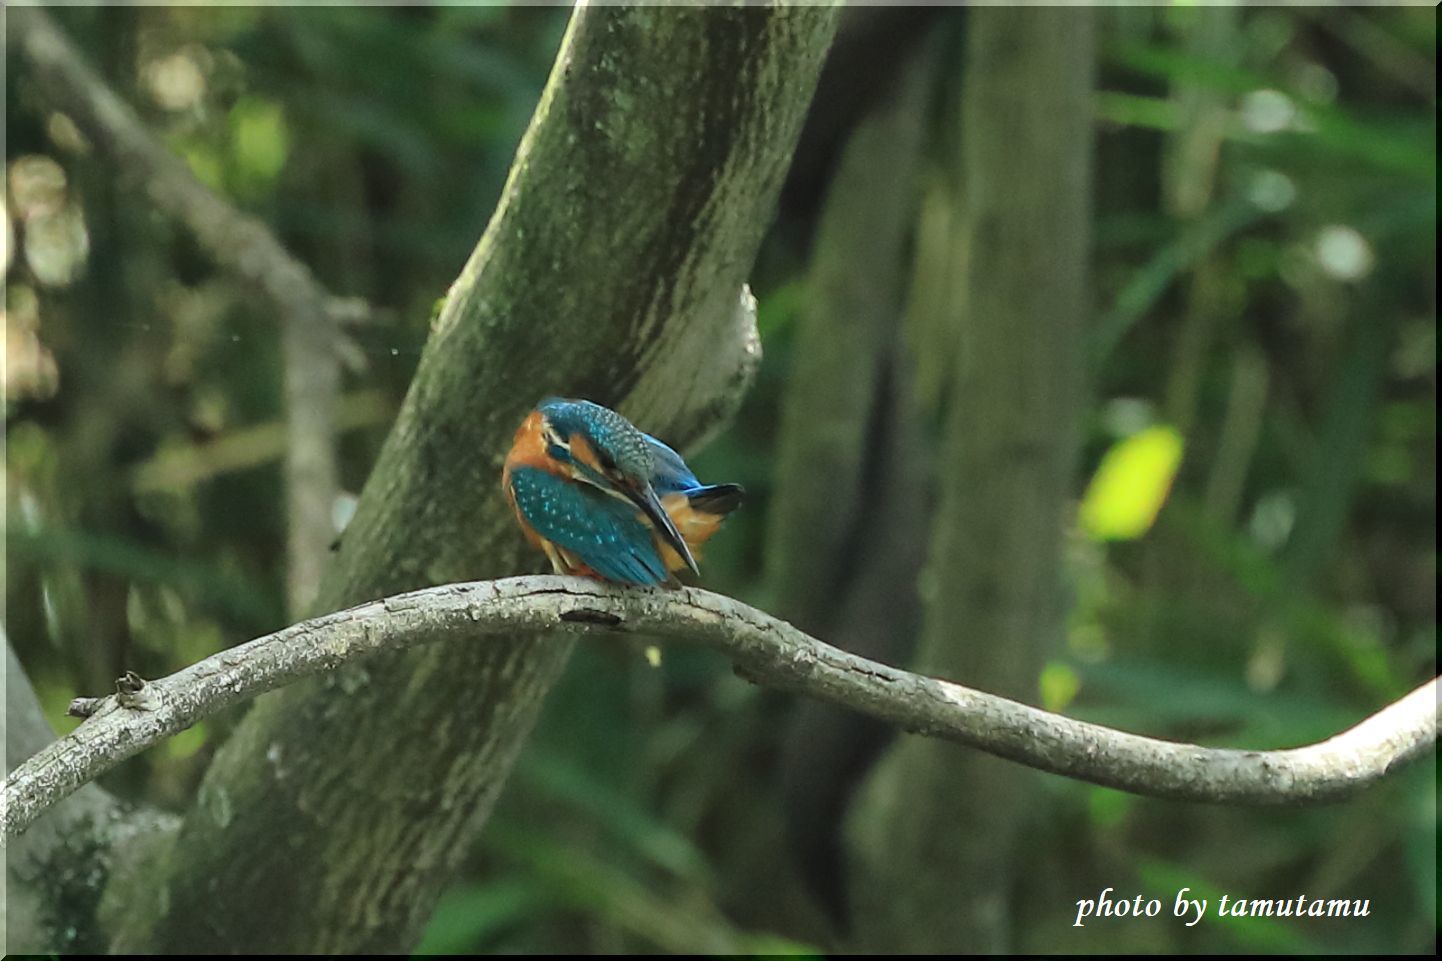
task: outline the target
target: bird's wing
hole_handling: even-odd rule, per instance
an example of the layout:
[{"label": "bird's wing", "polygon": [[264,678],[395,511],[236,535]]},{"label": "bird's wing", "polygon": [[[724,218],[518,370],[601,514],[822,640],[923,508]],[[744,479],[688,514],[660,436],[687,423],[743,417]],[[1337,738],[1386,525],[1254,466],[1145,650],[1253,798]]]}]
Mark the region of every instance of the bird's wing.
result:
[{"label": "bird's wing", "polygon": [[655,585],[666,581],[669,575],[655,545],[652,529],[639,518],[634,507],[580,484],[535,468],[519,468],[512,471],[510,482],[517,509],[540,536],[575,555],[587,566],[606,579],[640,585]]},{"label": "bird's wing", "polygon": [[651,482],[657,494],[663,496],[668,493],[687,491],[701,486],[699,480],[676,451],[661,441],[647,434],[642,435],[651,447],[653,456],[653,468]]}]

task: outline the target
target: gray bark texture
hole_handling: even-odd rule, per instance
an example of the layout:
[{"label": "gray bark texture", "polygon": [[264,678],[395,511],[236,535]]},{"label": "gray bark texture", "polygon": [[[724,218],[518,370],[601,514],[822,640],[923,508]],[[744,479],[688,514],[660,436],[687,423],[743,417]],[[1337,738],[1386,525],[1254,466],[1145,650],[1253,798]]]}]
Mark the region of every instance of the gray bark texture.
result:
[{"label": "gray bark texture", "polygon": [[[1033,700],[1043,659],[1060,638],[1064,612],[1060,547],[1072,476],[1082,389],[1082,331],[1090,300],[1087,282],[1094,13],[1084,9],[987,9],[970,12],[961,108],[962,250],[960,312],[951,335],[961,338],[950,389],[939,493],[941,500],[923,585],[925,611],[916,669],[1024,700]],[[1032,775],[991,758],[930,741],[900,741],[874,773],[851,818],[855,919],[861,946],[875,950],[1006,953],[1013,845]]]},{"label": "gray bark texture", "polygon": [[[734,410],[760,356],[745,278],[767,225],[832,31],[836,12],[829,9],[720,9],[580,8],[574,17],[491,224],[446,299],[402,410],[312,607],[326,610],[434,583],[512,573],[532,566],[497,486],[501,461],[524,412],[547,392],[581,396],[620,408],[644,428],[682,446],[694,443]],[[111,949],[160,952],[394,952],[413,945],[441,887],[490,810],[547,691],[566,661],[570,644],[514,635],[483,646],[445,643],[381,657],[260,699],[216,758],[177,837],[157,849],[144,877],[112,878],[106,899],[120,901]]]}]

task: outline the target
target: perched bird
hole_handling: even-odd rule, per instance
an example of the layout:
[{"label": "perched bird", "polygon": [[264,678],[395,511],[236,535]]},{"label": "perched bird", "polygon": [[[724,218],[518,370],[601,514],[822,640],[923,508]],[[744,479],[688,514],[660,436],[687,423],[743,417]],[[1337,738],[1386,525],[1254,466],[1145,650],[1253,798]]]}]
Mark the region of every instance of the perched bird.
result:
[{"label": "perched bird", "polygon": [[502,485],[525,536],[544,551],[558,574],[575,574],[635,585],[675,583],[674,573],[687,569],[699,574],[696,558],[699,549],[740,501],[744,490],[736,484],[703,485],[675,450],[639,430],[617,412],[588,401],[551,397],[544,399],[519,427],[502,472]]}]

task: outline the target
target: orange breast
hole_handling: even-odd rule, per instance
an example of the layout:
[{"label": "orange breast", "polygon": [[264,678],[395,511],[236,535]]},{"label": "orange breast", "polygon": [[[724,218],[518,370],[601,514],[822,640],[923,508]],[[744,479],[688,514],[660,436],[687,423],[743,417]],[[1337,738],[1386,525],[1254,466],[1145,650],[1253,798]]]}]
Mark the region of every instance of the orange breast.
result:
[{"label": "orange breast", "polygon": [[501,482],[503,490],[521,529],[529,542],[543,550],[547,544],[531,526],[516,503],[510,482],[512,469],[525,466],[555,472],[553,463],[548,456],[541,428],[542,416],[539,411],[532,411],[517,430],[503,467]]},{"label": "orange breast", "polygon": [[514,467],[531,466],[546,470],[555,470],[546,452],[546,445],[541,431],[542,415],[537,411],[533,411],[523,422],[514,435],[513,443],[506,459],[502,477],[504,486],[509,490],[509,474]]}]

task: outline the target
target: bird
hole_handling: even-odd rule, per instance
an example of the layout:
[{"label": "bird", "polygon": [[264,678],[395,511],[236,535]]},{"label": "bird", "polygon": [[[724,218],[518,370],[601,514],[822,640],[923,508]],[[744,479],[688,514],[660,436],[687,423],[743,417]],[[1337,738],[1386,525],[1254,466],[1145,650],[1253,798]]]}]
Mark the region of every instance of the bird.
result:
[{"label": "bird", "polygon": [[552,396],[544,399],[523,419],[502,469],[502,487],[525,537],[545,553],[557,574],[573,574],[624,584],[644,586],[677,586],[682,570],[699,575],[698,556],[701,547],[740,504],[745,491],[735,483],[703,485],[675,449],[638,429],[620,413],[590,401]]}]

